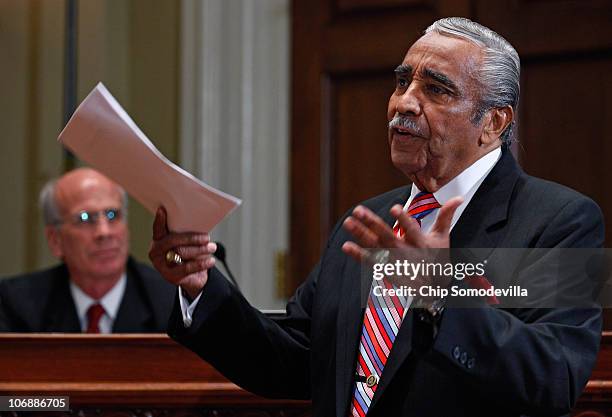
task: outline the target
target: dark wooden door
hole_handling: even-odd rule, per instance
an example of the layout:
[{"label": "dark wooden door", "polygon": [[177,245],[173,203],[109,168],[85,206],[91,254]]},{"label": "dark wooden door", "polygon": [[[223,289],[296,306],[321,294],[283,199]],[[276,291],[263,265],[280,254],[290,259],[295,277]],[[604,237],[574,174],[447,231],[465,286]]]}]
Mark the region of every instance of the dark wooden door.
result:
[{"label": "dark wooden door", "polygon": [[291,171],[291,280],[287,288],[295,288],[317,261],[326,238],[337,219],[355,203],[405,183],[405,179],[391,164],[387,142],[386,115],[387,100],[394,88],[394,69],[402,60],[408,48],[435,19],[452,15],[469,17],[490,27],[505,37],[515,46],[522,59],[522,90],[519,117],[519,142],[517,149],[521,163],[529,173],[563,183],[592,197],[599,203],[608,219],[612,221],[612,127],[612,0],[597,0],[293,0]]}]

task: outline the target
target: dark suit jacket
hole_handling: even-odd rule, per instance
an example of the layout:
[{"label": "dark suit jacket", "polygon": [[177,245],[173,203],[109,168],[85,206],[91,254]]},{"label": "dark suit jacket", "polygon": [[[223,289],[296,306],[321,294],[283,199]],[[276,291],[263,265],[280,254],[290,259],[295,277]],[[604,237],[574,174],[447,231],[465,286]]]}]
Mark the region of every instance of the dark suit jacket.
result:
[{"label": "dark suit jacket", "polygon": [[[7,279],[0,279],[0,331],[11,332],[81,332],[75,305],[72,298],[69,286],[69,272],[63,263],[53,268]],[[113,325],[113,333],[149,333],[166,332],[168,318],[170,314],[175,290],[172,285],[168,283],[153,269],[130,258],[127,263],[127,279],[125,292]]]},{"label": "dark suit jacket", "polygon": [[[557,415],[566,414],[581,392],[593,368],[600,340],[601,309],[536,309],[504,310],[485,305],[479,308],[445,310],[435,339],[429,325],[418,321],[415,314],[407,316],[400,329],[367,416],[484,416]],[[354,377],[364,310],[360,302],[360,265],[341,253],[341,245],[352,237],[341,227],[342,219],[334,229],[319,263],[288,304],[286,317],[274,321],[257,312],[216,270],[212,270],[190,327],[185,329],[177,303],[168,328],[171,336],[199,354],[232,380],[249,390],[264,396],[313,399],[314,417],[347,416],[354,386]],[[528,176],[518,167],[510,152],[504,151],[500,160],[481,185],[451,233],[451,247],[481,248],[564,247],[599,247],[603,244],[604,228],[601,212],[593,201],[565,187]],[[391,224],[390,208],[395,204],[405,204],[411,188],[402,187],[362,203]]]}]

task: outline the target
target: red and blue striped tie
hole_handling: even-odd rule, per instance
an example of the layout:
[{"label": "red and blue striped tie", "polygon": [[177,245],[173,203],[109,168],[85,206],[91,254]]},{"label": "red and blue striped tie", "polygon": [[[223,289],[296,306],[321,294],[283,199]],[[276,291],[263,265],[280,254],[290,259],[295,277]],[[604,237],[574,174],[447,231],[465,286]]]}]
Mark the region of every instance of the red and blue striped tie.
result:
[{"label": "red and blue striped tie", "polygon": [[[395,339],[402,322],[408,301],[406,297],[398,296],[374,296],[370,293],[364,319],[357,366],[357,374],[360,380],[356,382],[351,409],[351,417],[365,417],[367,413]],[[420,223],[422,219],[441,206],[430,192],[421,192],[415,196],[406,212]],[[403,237],[404,232],[396,222],[393,230],[398,237]],[[384,279],[383,284],[389,289],[393,286]]]}]

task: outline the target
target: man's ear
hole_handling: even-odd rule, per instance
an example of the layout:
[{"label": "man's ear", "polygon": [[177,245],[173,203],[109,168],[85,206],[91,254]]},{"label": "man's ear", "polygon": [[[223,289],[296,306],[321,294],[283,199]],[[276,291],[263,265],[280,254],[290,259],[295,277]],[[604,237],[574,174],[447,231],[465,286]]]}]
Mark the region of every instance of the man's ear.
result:
[{"label": "man's ear", "polygon": [[480,146],[488,146],[497,142],[500,138],[502,134],[514,119],[514,112],[511,106],[506,106],[501,108],[491,108],[485,115],[483,121],[483,132],[480,139]]},{"label": "man's ear", "polygon": [[59,259],[63,259],[63,251],[62,238],[59,229],[55,226],[45,226],[45,234],[49,248],[53,256]]}]

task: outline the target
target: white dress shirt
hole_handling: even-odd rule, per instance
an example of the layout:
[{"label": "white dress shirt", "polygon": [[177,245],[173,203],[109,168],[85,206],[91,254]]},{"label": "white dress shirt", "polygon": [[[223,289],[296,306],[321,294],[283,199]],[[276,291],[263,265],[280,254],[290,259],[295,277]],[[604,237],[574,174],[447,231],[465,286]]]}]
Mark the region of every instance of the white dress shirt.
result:
[{"label": "white dress shirt", "polygon": [[[454,213],[451,225],[451,231],[454,226],[469,203],[478,188],[495,165],[501,156],[501,150],[499,147],[494,150],[486,154],[471,165],[433,194],[440,205],[444,205],[447,201],[456,196],[462,196],[464,200]],[[193,320],[192,315],[201,297],[201,292],[194,301],[190,303],[179,286],[179,297],[183,320],[185,327],[189,327]],[[421,220],[421,227],[424,232],[428,232],[433,225],[439,213],[439,209],[437,209]],[[404,207],[405,212],[414,198],[421,191],[413,183],[410,196]]]},{"label": "white dress shirt", "polygon": [[180,305],[182,313],[183,320],[185,327],[190,327],[192,323],[193,317],[192,319],[193,313],[201,297],[202,292],[190,303],[188,299],[185,296],[182,290],[179,285],[179,297]]},{"label": "white dress shirt", "polygon": [[[477,190],[486,177],[495,165],[501,156],[501,149],[497,148],[479,159],[446,184],[433,194],[438,203],[442,206],[453,197],[460,196],[464,198],[463,203],[458,207],[453,216],[451,224],[451,231],[454,226],[469,203]],[[436,221],[440,209],[436,209],[421,220],[421,228],[424,232],[428,232]],[[407,211],[412,201],[417,194],[421,192],[416,185],[413,184],[410,196],[404,207],[404,211]]]},{"label": "white dress shirt", "polygon": [[106,313],[100,318],[99,325],[100,333],[112,333],[113,325],[125,291],[126,283],[126,274],[124,273],[115,285],[100,300],[95,300],[86,294],[75,284],[71,280],[70,285],[70,289],[76,308],[82,331],[85,332],[88,326],[87,311],[92,305],[97,303],[101,304]]}]

